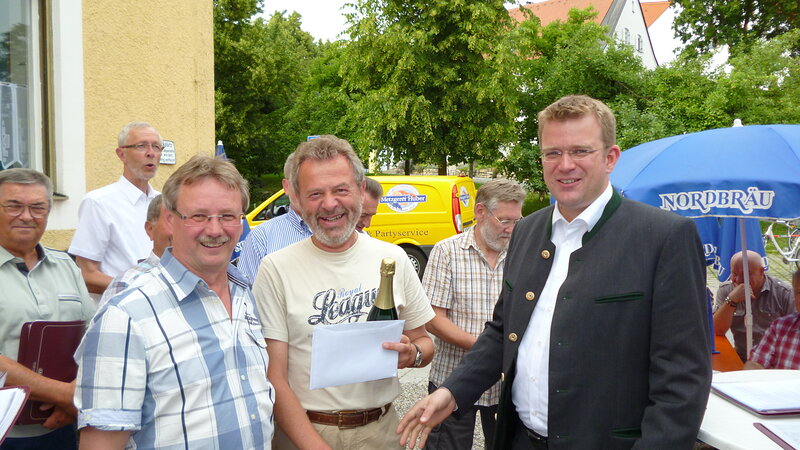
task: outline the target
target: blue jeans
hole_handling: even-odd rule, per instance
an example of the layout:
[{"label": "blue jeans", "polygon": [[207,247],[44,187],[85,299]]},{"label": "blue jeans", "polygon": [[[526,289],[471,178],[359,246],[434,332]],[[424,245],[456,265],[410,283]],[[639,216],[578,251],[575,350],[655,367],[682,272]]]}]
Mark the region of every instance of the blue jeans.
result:
[{"label": "blue jeans", "polygon": [[34,437],[22,438],[7,438],[0,447],[1,450],[78,450],[77,442],[76,425],[72,424],[52,431],[44,435]]}]

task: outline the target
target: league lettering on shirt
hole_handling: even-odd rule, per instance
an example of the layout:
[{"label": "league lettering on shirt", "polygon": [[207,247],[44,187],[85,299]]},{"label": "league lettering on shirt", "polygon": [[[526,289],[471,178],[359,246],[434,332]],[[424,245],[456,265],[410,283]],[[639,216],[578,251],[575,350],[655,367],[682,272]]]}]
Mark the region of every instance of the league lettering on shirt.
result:
[{"label": "league lettering on shirt", "polygon": [[365,290],[359,285],[356,289],[339,289],[338,295],[335,289],[331,288],[319,292],[314,295],[312,304],[315,310],[321,313],[309,317],[307,322],[311,325],[325,325],[357,322],[360,316],[368,314],[369,309],[374,302],[377,296],[377,288]]}]

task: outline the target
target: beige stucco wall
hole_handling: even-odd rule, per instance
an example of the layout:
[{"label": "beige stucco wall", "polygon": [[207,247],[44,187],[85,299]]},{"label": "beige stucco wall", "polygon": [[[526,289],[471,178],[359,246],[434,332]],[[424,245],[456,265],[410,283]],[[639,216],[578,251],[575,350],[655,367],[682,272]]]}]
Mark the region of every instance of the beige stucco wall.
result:
[{"label": "beige stucco wall", "polygon": [[[116,181],[122,173],[122,165],[115,153],[118,132],[124,124],[136,120],[147,121],[158,129],[164,139],[174,141],[178,166],[196,153],[213,153],[215,145],[213,71],[213,3],[209,0],[137,0],[133,2],[84,0],[82,4],[83,28],[86,192]],[[48,230],[42,240],[46,245],[56,248],[67,248],[74,230]],[[161,165],[151,184],[158,190],[177,165]]]}]

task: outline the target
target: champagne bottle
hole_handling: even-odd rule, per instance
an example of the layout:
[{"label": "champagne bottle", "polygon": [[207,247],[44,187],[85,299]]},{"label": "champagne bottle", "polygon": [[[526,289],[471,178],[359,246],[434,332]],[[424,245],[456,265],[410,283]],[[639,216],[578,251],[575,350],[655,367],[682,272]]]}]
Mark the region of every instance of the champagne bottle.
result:
[{"label": "champagne bottle", "polygon": [[393,288],[393,279],[395,272],[395,260],[391,258],[384,258],[381,262],[380,273],[381,271],[381,279],[376,299],[368,314],[367,321],[390,320],[398,320],[398,314],[394,303]]}]

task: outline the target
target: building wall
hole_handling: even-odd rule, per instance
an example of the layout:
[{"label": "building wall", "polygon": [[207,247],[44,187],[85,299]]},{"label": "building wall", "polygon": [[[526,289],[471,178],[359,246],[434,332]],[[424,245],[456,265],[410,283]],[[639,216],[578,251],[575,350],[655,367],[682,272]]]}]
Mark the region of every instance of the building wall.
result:
[{"label": "building wall", "polygon": [[85,193],[116,181],[122,173],[122,164],[116,156],[117,135],[122,126],[131,121],[147,121],[160,131],[163,139],[174,141],[178,165],[161,165],[151,184],[158,190],[176,167],[198,153],[214,154],[213,27],[213,5],[211,1],[160,0],[138,0],[134,2],[83,0],[82,5],[82,82],[84,141],[83,148],[67,148],[57,164],[68,165],[70,160],[83,159],[84,165],[63,175],[78,186],[64,192],[70,199],[58,202],[43,241],[51,247],[64,249],[68,246],[77,221],[77,208]]}]

